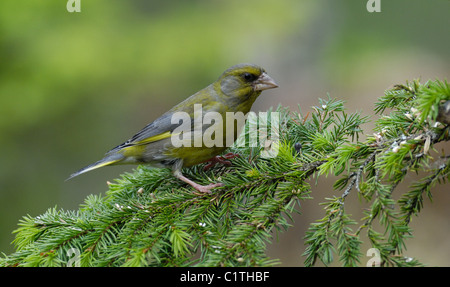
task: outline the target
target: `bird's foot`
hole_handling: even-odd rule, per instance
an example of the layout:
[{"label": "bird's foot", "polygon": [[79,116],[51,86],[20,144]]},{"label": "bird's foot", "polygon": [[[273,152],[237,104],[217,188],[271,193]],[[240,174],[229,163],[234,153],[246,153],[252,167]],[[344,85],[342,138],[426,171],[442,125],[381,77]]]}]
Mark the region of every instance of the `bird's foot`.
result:
[{"label": "bird's foot", "polygon": [[212,183],[206,186],[201,185],[197,184],[196,185],[192,185],[197,191],[203,194],[212,194],[211,189],[222,186],[224,185],[221,183]]},{"label": "bird's foot", "polygon": [[206,171],[210,169],[218,163],[228,166],[232,165],[231,164],[231,162],[227,159],[233,159],[231,158],[239,157],[239,154],[236,154],[231,152],[221,156],[216,156],[205,162],[208,162],[208,164],[204,166],[203,170]]},{"label": "bird's foot", "polygon": [[211,189],[222,186],[224,185],[221,183],[212,183],[208,185],[204,186],[197,183],[187,178],[186,178],[179,170],[174,172],[175,177],[190,185],[196,190],[202,194],[212,194]]}]

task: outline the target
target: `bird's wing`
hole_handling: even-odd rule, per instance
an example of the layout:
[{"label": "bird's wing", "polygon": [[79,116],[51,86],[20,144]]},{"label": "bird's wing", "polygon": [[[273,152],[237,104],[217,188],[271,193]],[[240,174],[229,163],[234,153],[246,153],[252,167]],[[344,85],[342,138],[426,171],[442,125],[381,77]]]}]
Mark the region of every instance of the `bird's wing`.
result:
[{"label": "bird's wing", "polygon": [[132,137],[130,139],[114,148],[109,152],[117,151],[129,146],[143,145],[170,137],[172,132],[176,127],[180,125],[179,123],[172,124],[172,113],[167,113],[162,115],[162,116],[146,126]]},{"label": "bird's wing", "polygon": [[68,179],[72,178],[81,174],[97,168],[118,163],[124,160],[128,156],[132,156],[136,154],[139,154],[143,151],[139,148],[144,145],[170,137],[172,132],[179,124],[171,124],[172,113],[166,113],[148,125],[127,141],[119,145],[108,152],[106,154],[104,158],[72,174]]},{"label": "bird's wing", "polygon": [[[214,100],[211,99],[214,94],[215,96],[214,87],[210,85],[191,96],[171,109],[153,122],[149,124],[127,141],[111,150],[110,152],[117,152],[117,151],[130,146],[143,145],[164,139],[172,136],[173,131],[182,124],[187,124],[191,130],[194,128],[194,118],[189,117],[190,122],[186,122],[188,119],[180,116],[187,115],[194,115],[194,104],[201,104],[205,112],[206,111],[216,111],[222,107],[218,101],[217,97],[213,97]],[[182,114],[177,114],[180,110]]]}]

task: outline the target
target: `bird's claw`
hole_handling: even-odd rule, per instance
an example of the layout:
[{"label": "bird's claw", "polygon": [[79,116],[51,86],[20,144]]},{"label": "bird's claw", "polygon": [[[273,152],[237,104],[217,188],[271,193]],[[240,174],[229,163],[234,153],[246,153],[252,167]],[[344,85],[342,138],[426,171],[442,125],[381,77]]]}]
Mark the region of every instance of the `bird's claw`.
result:
[{"label": "bird's claw", "polygon": [[204,166],[203,170],[206,171],[210,169],[218,163],[228,166],[232,165],[231,164],[231,162],[227,159],[233,159],[231,158],[239,157],[239,154],[236,154],[231,152],[221,156],[216,156],[207,161],[209,163]]},{"label": "bird's claw", "polygon": [[202,194],[212,194],[211,189],[222,186],[224,185],[221,183],[212,183],[206,186],[198,185],[194,187],[194,188]]}]

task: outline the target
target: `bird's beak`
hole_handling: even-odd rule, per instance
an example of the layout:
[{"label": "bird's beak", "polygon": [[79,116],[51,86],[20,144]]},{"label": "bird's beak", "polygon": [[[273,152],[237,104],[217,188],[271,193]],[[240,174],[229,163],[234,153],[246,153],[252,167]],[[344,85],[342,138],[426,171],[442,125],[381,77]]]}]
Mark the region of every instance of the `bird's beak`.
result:
[{"label": "bird's beak", "polygon": [[254,82],[255,84],[254,86],[256,91],[260,91],[274,88],[278,87],[278,86],[273,79],[264,72],[264,73],[261,74],[258,79]]}]

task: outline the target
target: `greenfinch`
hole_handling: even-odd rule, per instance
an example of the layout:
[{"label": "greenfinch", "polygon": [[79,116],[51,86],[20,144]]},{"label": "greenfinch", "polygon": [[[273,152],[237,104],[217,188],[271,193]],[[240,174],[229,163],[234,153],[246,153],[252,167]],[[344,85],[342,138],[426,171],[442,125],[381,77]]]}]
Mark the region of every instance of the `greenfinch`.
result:
[{"label": "greenfinch", "polygon": [[[261,67],[251,64],[238,64],[227,69],[217,80],[180,103],[146,126],[128,140],[107,152],[102,159],[72,174],[69,179],[91,170],[110,165],[129,164],[147,164],[153,167],[166,168],[171,168],[175,177],[188,184],[201,193],[211,193],[211,189],[223,185],[219,183],[214,183],[204,186],[194,182],[182,174],[182,168],[199,164],[209,160],[223,162],[223,158],[218,160],[218,156],[232,144],[242,128],[242,124],[238,127],[236,121],[230,122],[225,119],[228,113],[240,113],[246,115],[250,110],[254,102],[263,90],[279,87],[274,80]],[[211,128],[213,124],[220,127],[210,141],[202,142],[196,145],[197,135],[205,133],[207,128]],[[197,121],[198,115],[205,118],[208,113],[215,115],[214,119],[206,124]],[[173,140],[184,135],[182,145]],[[190,121],[184,120],[186,116],[190,116]],[[187,136],[193,134],[193,138]],[[184,125],[184,129],[179,128]]]}]

